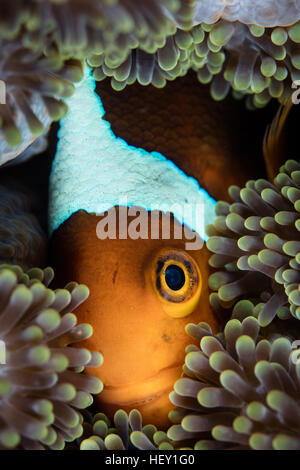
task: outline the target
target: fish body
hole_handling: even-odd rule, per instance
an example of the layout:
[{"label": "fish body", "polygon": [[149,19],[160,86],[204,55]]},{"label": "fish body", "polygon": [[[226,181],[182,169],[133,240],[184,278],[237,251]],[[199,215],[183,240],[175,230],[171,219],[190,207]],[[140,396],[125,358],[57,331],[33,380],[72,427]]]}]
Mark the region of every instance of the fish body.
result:
[{"label": "fish body", "polygon": [[[164,108],[164,101],[160,102],[161,112],[153,115],[158,125],[149,127],[148,136],[137,105],[132,107],[133,102],[124,100],[122,110],[113,106],[106,110],[107,94],[103,91],[103,101],[96,95],[92,77],[88,74],[68,103],[70,113],[61,121],[60,138],[50,180],[50,232],[52,236],[52,260],[61,283],[73,279],[90,287],[90,297],[78,310],[79,319],[92,324],[95,333],[86,343],[89,348],[98,350],[104,355],[104,365],[97,371],[104,384],[104,390],[97,398],[100,409],[111,415],[118,408],[127,409],[137,408],[142,412],[145,423],[152,423],[161,428],[168,427],[169,396],[175,381],[181,376],[186,345],[197,342],[186,335],[185,328],[186,323],[208,322],[215,332],[219,327],[219,322],[209,305],[208,278],[208,251],[204,243],[206,237],[203,228],[214,216],[215,195],[224,194],[228,184],[247,177],[246,164],[242,159],[236,161],[237,151],[230,143],[229,125],[220,114],[222,108],[213,109],[206,93],[201,94],[184,87],[177,103],[177,122],[170,110],[173,95]],[[127,135],[116,134],[108,121],[111,112],[120,116],[117,128],[122,129],[122,121],[126,121]],[[197,210],[202,207],[202,218],[199,223],[192,213],[182,218],[180,210],[185,204]],[[135,210],[149,222],[142,237]],[[171,118],[171,134],[166,133],[158,124],[167,119]],[[200,241],[196,248],[188,249],[190,240]],[[165,223],[170,223],[168,237],[163,236]],[[150,223],[154,214],[158,215],[155,228]],[[124,206],[119,196],[128,198]],[[110,236],[105,236],[105,223]],[[179,230],[183,228],[182,236],[178,237]],[[144,115],[148,115],[146,101]]]}]

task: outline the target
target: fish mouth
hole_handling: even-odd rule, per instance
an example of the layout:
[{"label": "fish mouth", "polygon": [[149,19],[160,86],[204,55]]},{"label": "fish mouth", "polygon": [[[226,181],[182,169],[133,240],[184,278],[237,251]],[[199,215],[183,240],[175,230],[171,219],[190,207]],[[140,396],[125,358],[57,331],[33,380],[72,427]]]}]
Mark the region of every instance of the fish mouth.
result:
[{"label": "fish mouth", "polygon": [[155,375],[145,379],[144,381],[137,383],[131,383],[124,385],[116,386],[104,385],[104,389],[101,393],[101,401],[117,405],[121,407],[128,406],[132,407],[147,404],[159,398],[166,393],[172,391],[175,380],[180,378],[182,371],[182,364],[177,364],[165,368],[161,370]]}]

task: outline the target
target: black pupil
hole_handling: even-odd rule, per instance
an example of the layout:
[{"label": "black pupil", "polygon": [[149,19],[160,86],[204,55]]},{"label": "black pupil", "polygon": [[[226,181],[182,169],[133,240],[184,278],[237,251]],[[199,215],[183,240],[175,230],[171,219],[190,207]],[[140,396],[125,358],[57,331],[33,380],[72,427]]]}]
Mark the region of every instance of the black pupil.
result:
[{"label": "black pupil", "polygon": [[167,284],[169,288],[175,291],[179,290],[180,289],[184,286],[185,282],[185,275],[183,269],[176,265],[170,265],[166,268],[165,273],[165,279]]}]

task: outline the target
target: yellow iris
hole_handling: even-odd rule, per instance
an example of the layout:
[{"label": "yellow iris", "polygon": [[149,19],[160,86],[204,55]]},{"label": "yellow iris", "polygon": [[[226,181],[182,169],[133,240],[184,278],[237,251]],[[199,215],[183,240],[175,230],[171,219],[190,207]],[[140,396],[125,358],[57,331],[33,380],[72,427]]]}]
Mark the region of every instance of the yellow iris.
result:
[{"label": "yellow iris", "polygon": [[157,254],[151,264],[151,278],[153,287],[161,302],[164,310],[169,315],[175,318],[181,318],[191,314],[194,310],[199,300],[201,291],[202,283],[201,273],[197,264],[190,255],[183,251],[179,250],[168,250],[164,249]]}]

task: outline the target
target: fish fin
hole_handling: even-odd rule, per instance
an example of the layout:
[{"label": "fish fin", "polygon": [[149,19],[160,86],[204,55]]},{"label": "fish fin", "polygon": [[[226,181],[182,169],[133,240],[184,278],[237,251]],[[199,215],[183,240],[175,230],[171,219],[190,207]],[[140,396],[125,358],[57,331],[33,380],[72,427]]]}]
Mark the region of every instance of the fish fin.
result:
[{"label": "fish fin", "polygon": [[280,166],[284,163],[287,158],[286,151],[287,147],[286,142],[286,125],[288,117],[293,105],[292,97],[290,97],[285,104],[281,104],[271,124],[267,127],[263,141],[263,153],[268,177],[272,182],[279,170]]}]

